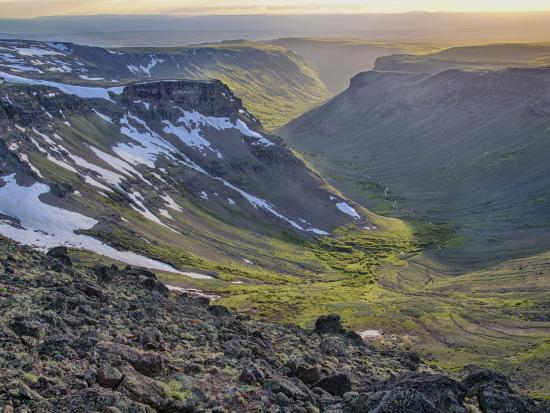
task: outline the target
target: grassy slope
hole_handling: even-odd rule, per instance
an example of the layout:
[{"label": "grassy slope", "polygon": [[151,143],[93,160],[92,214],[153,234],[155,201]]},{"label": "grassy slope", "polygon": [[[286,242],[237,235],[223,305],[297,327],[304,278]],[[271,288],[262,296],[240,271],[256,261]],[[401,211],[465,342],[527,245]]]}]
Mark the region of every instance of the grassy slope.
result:
[{"label": "grassy slope", "polygon": [[[325,85],[320,79],[317,71],[301,57],[281,47],[251,42],[224,43],[172,48],[130,48],[120,50],[135,52],[178,54],[184,51],[197,48],[211,50],[219,55],[208,64],[198,64],[183,69],[186,77],[198,79],[213,78],[221,80],[229,86],[236,95],[242,99],[244,104],[254,115],[260,119],[266,129],[271,130],[279,127],[325,101],[329,98],[330,94]],[[228,59],[224,59],[224,50],[238,53],[243,57]]]},{"label": "grassy slope", "polygon": [[[430,77],[418,84],[416,76],[410,80],[399,80],[400,74],[367,73],[369,84],[347,91],[327,104],[306,114],[280,131],[291,147],[301,152],[329,182],[356,201],[379,213],[403,217],[420,216],[426,219],[458,225],[465,240],[462,250],[453,250],[453,256],[446,257],[461,263],[485,265],[488,259],[492,260],[542,252],[548,240],[548,198],[549,185],[546,160],[548,131],[547,116],[529,113],[536,87],[526,93],[525,86],[538,81],[535,70],[529,77],[523,74],[486,74],[488,85],[508,82],[511,89],[497,96],[487,87],[477,99],[477,75],[469,72],[448,72]],[[540,80],[540,88],[544,88],[548,82]],[[537,108],[546,107],[540,101]],[[525,99],[519,98],[525,92]]]}]

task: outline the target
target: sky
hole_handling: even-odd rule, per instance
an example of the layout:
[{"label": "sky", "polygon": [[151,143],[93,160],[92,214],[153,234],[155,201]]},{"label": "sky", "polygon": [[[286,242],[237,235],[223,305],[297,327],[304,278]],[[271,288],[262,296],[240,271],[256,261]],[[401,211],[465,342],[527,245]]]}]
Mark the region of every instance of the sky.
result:
[{"label": "sky", "polygon": [[447,12],[488,11],[550,11],[550,0],[385,0],[218,0],[214,1],[208,0],[0,0],[0,18],[30,18],[40,16],[92,14],[157,14],[180,15],[241,14],[302,14],[333,13],[392,13],[412,11],[443,11]]}]

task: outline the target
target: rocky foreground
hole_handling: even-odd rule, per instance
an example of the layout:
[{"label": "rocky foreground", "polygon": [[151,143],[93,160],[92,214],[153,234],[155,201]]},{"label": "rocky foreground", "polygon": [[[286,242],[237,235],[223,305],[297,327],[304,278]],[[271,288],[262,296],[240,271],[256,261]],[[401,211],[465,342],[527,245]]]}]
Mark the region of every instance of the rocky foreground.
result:
[{"label": "rocky foreground", "polygon": [[503,375],[471,366],[453,378],[424,364],[414,352],[378,351],[364,343],[356,333],[342,329],[338,315],[320,317],[313,332],[293,326],[254,321],[199,299],[171,292],[151,273],[142,269],[106,267],[84,268],[73,266],[65,249],[51,250],[48,256],[0,237],[0,412],[110,412],[295,412],[460,413],[475,412],[494,413],[549,412],[550,406],[518,394],[511,388]]}]

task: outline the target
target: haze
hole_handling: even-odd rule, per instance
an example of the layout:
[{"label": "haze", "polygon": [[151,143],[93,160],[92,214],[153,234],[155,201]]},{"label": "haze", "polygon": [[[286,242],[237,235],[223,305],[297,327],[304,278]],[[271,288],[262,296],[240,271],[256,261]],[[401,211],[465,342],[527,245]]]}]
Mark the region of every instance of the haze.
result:
[{"label": "haze", "polygon": [[48,15],[103,14],[173,14],[195,15],[216,14],[270,14],[345,13],[389,13],[414,11],[445,11],[449,12],[486,11],[498,12],[521,11],[537,11],[550,10],[548,0],[528,0],[520,2],[508,0],[488,0],[484,1],[466,0],[439,1],[435,0],[384,1],[376,0],[348,0],[336,3],[329,0],[299,0],[291,2],[287,0],[281,1],[272,0],[262,1],[260,6],[257,1],[245,0],[208,1],[188,0],[137,0],[133,1],[115,0],[92,1],[85,0],[0,0],[2,18],[29,18]]}]

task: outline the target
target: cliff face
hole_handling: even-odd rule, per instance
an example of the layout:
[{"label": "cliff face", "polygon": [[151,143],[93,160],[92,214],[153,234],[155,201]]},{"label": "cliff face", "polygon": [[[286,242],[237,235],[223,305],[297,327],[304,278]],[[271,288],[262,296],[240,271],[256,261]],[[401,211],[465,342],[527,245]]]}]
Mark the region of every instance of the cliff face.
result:
[{"label": "cliff face", "polygon": [[225,117],[235,118],[239,116],[239,110],[244,110],[241,99],[234,96],[232,91],[220,81],[216,80],[210,81],[201,81],[179,80],[177,81],[162,81],[142,83],[136,82],[125,87],[121,96],[129,101],[133,101],[143,99],[154,104],[169,100],[179,107],[184,110],[193,110],[208,116]]}]

